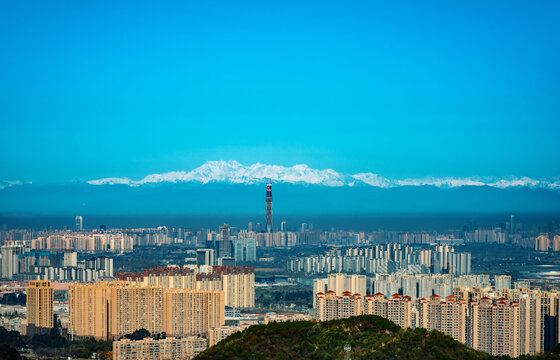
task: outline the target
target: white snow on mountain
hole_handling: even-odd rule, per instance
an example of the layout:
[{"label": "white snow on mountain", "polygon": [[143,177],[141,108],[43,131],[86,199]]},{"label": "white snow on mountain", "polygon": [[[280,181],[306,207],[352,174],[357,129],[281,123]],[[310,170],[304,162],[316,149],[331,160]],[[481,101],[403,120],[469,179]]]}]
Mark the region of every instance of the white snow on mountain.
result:
[{"label": "white snow on mountain", "polygon": [[390,180],[383,177],[379,175],[371,173],[359,173],[351,176],[353,179],[357,180],[369,185],[376,187],[386,188],[393,187],[394,183]]},{"label": "white snow on mountain", "polygon": [[195,182],[204,184],[212,182],[226,182],[238,184],[253,184],[271,180],[272,182],[321,185],[330,187],[351,186],[362,184],[382,188],[388,188],[402,186],[433,186],[441,188],[452,188],[464,186],[487,186],[499,188],[520,187],[560,189],[560,182],[556,181],[538,180],[527,177],[510,177],[502,179],[497,178],[469,177],[464,178],[450,177],[429,177],[417,179],[389,179],[373,173],[360,173],[352,175],[346,175],[331,169],[320,170],[312,168],[304,164],[296,165],[289,167],[277,165],[270,165],[258,163],[246,166],[236,161],[222,161],[209,161],[197,168],[188,172],[182,171],[176,171],[159,174],[151,174],[139,180],[114,177],[91,180],[87,183],[94,185],[119,185],[140,186],[146,184],[164,183]]}]

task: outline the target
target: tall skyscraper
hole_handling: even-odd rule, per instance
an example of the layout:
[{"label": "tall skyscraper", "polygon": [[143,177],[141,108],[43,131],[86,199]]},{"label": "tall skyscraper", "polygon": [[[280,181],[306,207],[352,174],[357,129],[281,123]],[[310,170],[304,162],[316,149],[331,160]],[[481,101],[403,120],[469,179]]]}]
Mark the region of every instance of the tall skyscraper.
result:
[{"label": "tall skyscraper", "polygon": [[206,229],[200,229],[200,230],[197,236],[197,246],[200,247],[204,247],[206,246],[207,238],[208,233]]},{"label": "tall skyscraper", "polygon": [[240,262],[244,261],[245,258],[244,253],[245,247],[243,241],[244,240],[236,240],[234,244],[234,254],[235,260],[236,262]]},{"label": "tall skyscraper", "polygon": [[257,258],[256,255],[256,243],[255,239],[249,238],[246,241],[245,261],[250,262],[255,262]]},{"label": "tall skyscraper", "polygon": [[53,289],[49,280],[30,280],[27,289],[27,324],[42,328],[53,328]]},{"label": "tall skyscraper", "polygon": [[230,238],[230,228],[228,224],[224,224],[224,225],[220,227],[221,240],[220,241],[218,245],[218,252],[217,256],[218,258],[225,257],[232,257],[233,255],[232,242]]},{"label": "tall skyscraper", "polygon": [[266,201],[266,232],[271,233],[272,231],[273,222],[272,211],[272,197],[271,182],[269,181],[267,182]]},{"label": "tall skyscraper", "polygon": [[253,230],[253,222],[249,222],[248,225],[248,232],[252,232]]},{"label": "tall skyscraper", "polygon": [[82,216],[76,216],[75,219],[75,230],[78,231],[83,231],[83,220]]},{"label": "tall skyscraper", "polygon": [[215,264],[215,250],[213,249],[197,249],[197,266],[201,266],[205,265],[214,266]]},{"label": "tall skyscraper", "polygon": [[281,232],[286,232],[287,230],[287,225],[286,221],[282,221],[281,224]]},{"label": "tall skyscraper", "polygon": [[516,228],[515,215],[511,215],[510,218],[510,231],[513,235],[516,232]]}]

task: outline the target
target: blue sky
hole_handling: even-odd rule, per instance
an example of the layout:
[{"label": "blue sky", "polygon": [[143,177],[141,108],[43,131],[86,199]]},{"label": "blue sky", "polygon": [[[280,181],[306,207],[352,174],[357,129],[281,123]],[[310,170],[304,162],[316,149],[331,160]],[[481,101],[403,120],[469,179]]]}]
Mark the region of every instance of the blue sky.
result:
[{"label": "blue sky", "polygon": [[542,178],[560,176],[560,66],[560,1],[513,1],[281,2],[192,2],[8,1],[0,3],[0,180],[19,180],[43,183],[117,176],[140,178],[149,173],[191,169],[209,160],[234,159],[246,164],[257,162],[286,165],[305,163],[314,168],[331,168],[345,173],[372,172],[391,177],[456,176],[527,176]]}]

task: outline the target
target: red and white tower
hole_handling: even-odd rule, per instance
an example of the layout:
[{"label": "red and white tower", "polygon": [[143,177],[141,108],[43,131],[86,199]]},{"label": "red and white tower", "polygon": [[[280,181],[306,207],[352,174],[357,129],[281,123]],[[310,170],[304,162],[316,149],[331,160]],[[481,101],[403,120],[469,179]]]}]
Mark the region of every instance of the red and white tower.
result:
[{"label": "red and white tower", "polygon": [[272,209],[272,199],[271,180],[267,181],[266,202],[266,231],[269,233],[273,232],[272,231],[273,224]]}]

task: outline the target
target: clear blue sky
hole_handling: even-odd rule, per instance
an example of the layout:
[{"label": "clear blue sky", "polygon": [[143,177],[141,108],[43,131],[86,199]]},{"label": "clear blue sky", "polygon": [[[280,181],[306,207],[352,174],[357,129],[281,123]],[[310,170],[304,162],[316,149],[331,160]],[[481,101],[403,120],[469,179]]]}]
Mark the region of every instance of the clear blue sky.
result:
[{"label": "clear blue sky", "polygon": [[116,176],[139,178],[150,173],[191,169],[208,160],[233,159],[248,164],[259,162],[284,165],[304,163],[316,168],[330,168],[347,173],[371,171],[389,177],[503,175],[549,177],[560,176],[560,1],[415,1],[386,2],[226,1],[154,2],[126,1],[5,1],[0,4],[0,180],[29,180],[41,183]]}]

